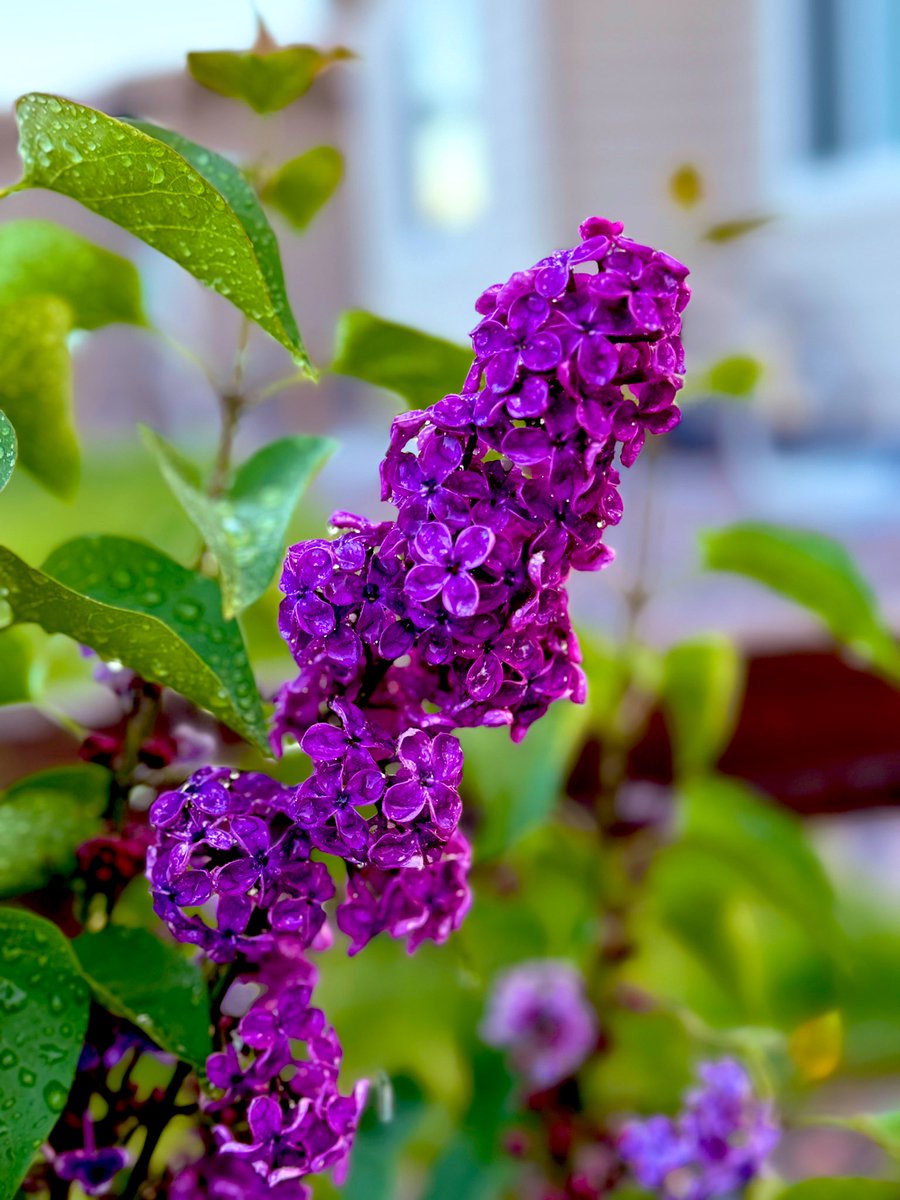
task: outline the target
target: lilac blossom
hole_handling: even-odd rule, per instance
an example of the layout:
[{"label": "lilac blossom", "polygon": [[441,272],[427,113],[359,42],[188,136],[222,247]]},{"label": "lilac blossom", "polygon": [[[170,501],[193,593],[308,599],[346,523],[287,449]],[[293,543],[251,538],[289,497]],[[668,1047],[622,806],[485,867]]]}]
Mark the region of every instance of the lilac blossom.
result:
[{"label": "lilac blossom", "polygon": [[686,1093],[682,1110],[675,1118],[659,1115],[626,1123],[619,1137],[619,1153],[641,1186],[658,1189],[664,1200],[712,1200],[739,1192],[758,1175],[779,1141],[779,1130],[771,1104],[756,1098],[749,1076],[740,1064],[728,1058],[699,1066],[699,1085]]},{"label": "lilac blossom", "polygon": [[489,1045],[507,1050],[511,1064],[532,1089],[541,1090],[557,1084],[578,1069],[595,1047],[598,1030],[596,1015],[585,994],[584,982],[579,972],[567,962],[547,959],[519,964],[502,973],[495,981],[480,1034]]},{"label": "lilac blossom", "polygon": [[[249,1007],[232,1013],[225,995],[206,1074],[215,1093],[203,1103],[218,1120],[201,1159],[170,1179],[170,1197],[308,1199],[307,1177],[328,1169],[340,1185],[366,1092],[364,1081],[346,1096],[337,1087],[341,1049],[334,1031],[312,1001],[315,972],[308,955],[331,941],[325,907],[337,891],[323,853],[344,860],[347,882],[334,916],[354,955],[381,932],[406,940],[411,953],[425,940],[443,942],[459,927],[471,903],[469,843],[460,829],[463,756],[455,728],[505,725],[517,742],[557,699],[584,702],[586,685],[565,591],[570,570],[598,570],[613,559],[603,536],[622,517],[618,467],[634,464],[649,434],[667,433],[678,422],[676,395],[684,368],[680,317],[689,297],[684,266],[623,236],[621,224],[592,217],[581,226],[581,242],[486,290],[476,303],[472,364],[458,392],[395,419],[381,469],[382,498],[393,506],[393,519],[377,522],[342,511],[332,516],[333,536],[293,545],[283,563],[279,628],[298,668],[275,698],[273,749],[291,736],[312,762],[312,771],[301,785],[289,788],[263,775],[208,767],[157,799],[149,813],[155,840],[146,860],[155,909],[178,940],[191,944],[257,992]],[[504,1048],[531,1088],[548,1088],[576,1070],[594,1046],[598,1027],[578,974],[563,962],[522,964],[499,979],[483,1031],[487,1041]]]}]

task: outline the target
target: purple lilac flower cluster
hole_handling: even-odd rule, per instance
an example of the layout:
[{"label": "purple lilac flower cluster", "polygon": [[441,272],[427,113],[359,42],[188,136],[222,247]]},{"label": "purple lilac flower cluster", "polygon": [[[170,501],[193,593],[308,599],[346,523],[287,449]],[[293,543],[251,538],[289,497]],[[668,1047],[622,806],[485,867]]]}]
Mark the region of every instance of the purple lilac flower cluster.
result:
[{"label": "purple lilac flower cluster", "polygon": [[[206,1105],[221,1120],[212,1130],[218,1153],[186,1167],[172,1182],[170,1196],[224,1195],[273,1196],[291,1200],[306,1200],[311,1194],[302,1178],[330,1169],[339,1185],[345,1177],[353,1135],[366,1098],[366,1083],[358,1084],[350,1095],[341,1095],[338,1084],[342,1048],[322,1011],[311,1004],[316,969],[304,959],[304,938],[288,934],[250,978],[261,991],[238,1021],[222,1022],[227,1033],[223,1048],[207,1060],[207,1078],[219,1095]],[[297,1053],[300,1042],[306,1047],[303,1054]]]},{"label": "purple lilac flower cluster", "polygon": [[[459,926],[470,904],[470,846],[460,829],[463,756],[454,728],[507,725],[517,741],[557,698],[585,699],[565,584],[571,569],[595,570],[611,560],[603,533],[622,516],[615,459],[629,467],[639,454],[646,432],[664,433],[679,420],[674,400],[683,367],[679,320],[689,295],[680,263],[621,236],[622,225],[593,218],[582,225],[582,243],[489,290],[478,300],[473,363],[460,392],[395,420],[381,472],[383,497],[396,507],[396,520],[374,523],[345,512],[332,517],[335,536],[294,545],[285,560],[279,625],[299,672],[277,695],[274,748],[290,733],[313,762],[312,775],[296,789],[263,776],[204,767],[180,791],[161,794],[149,814],[157,837],[147,862],[156,911],[179,940],[197,945],[213,962],[233,964],[265,989],[233,1029],[221,1019],[222,1050],[209,1059],[209,1078],[222,1092],[217,1158],[207,1156],[173,1181],[171,1196],[263,1193],[306,1200],[303,1177],[330,1167],[341,1175],[365,1091],[342,1097],[336,1086],[341,1047],[311,1000],[313,970],[305,955],[329,942],[324,907],[336,890],[318,851],[345,862],[348,885],[335,915],[355,954],[379,931],[407,940],[411,952],[426,938],[442,942]],[[576,1037],[533,1057],[536,1072],[573,1068],[594,1028],[585,1016]],[[306,1058],[293,1057],[297,1042],[306,1044]]]},{"label": "purple lilac flower cluster", "polygon": [[699,1066],[700,1085],[686,1094],[682,1112],[675,1119],[661,1115],[628,1123],[621,1132],[618,1150],[641,1186],[658,1190],[663,1200],[713,1200],[737,1193],[756,1177],[779,1141],[779,1131],[771,1104],[758,1100],[745,1070],[735,1060],[725,1059]]},{"label": "purple lilac flower cluster", "polygon": [[578,1069],[591,1053],[597,1043],[598,1027],[596,1013],[586,997],[583,978],[577,970],[566,962],[548,959],[522,963],[501,974],[495,982],[480,1033],[487,1044],[507,1050],[512,1066],[531,1088],[541,1090],[557,1084]]},{"label": "purple lilac flower cluster", "polygon": [[582,224],[580,246],[554,255],[485,292],[475,305],[482,318],[472,333],[474,361],[460,393],[446,396],[431,408],[396,417],[381,472],[383,497],[398,510],[395,521],[374,524],[345,513],[335,514],[336,539],[293,546],[284,566],[280,628],[298,663],[299,675],[279,696],[277,733],[300,736],[330,698],[341,694],[374,711],[393,730],[506,724],[518,741],[556,698],[584,699],[584,681],[564,587],[570,570],[598,570],[613,557],[603,541],[606,528],[621,518],[616,454],[624,467],[634,464],[648,433],[667,433],[680,419],[675,399],[684,365],[680,338],[681,314],[689,298],[685,267],[665,255],[621,237],[621,224],[593,218]]}]

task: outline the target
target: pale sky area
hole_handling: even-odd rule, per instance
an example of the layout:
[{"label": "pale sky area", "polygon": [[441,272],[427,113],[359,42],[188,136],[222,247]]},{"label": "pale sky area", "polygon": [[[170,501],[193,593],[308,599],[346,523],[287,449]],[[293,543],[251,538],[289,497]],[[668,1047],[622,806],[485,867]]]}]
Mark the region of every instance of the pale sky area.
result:
[{"label": "pale sky area", "polygon": [[[51,91],[74,98],[89,85],[91,90],[129,76],[179,67],[189,49],[245,48],[252,42],[255,29],[254,5],[248,0],[101,0],[0,0],[3,33],[0,39],[0,108],[7,109],[15,98],[25,91]],[[322,29],[327,0],[260,0],[258,7],[278,41],[315,41]]]}]

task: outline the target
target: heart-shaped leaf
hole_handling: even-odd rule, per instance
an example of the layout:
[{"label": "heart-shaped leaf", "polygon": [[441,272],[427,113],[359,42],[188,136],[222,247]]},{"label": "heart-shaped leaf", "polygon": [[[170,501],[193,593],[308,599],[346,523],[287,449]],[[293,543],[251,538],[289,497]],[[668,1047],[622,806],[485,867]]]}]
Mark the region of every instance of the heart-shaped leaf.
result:
[{"label": "heart-shaped leaf", "polygon": [[69,767],[49,769],[19,780],[0,798],[0,896],[13,896],[43,886],[55,875],[69,873],[75,866],[75,852],[80,845],[103,829],[101,818],[108,802],[110,774],[101,767],[90,764],[80,764]]},{"label": "heart-shaped leaf", "polygon": [[156,433],[144,427],[142,433],[172,491],[202,535],[220,567],[225,616],[232,616],[242,611],[261,596],[270,583],[283,556],[289,521],[298,501],[317,472],[336,447],[331,439],[312,436],[290,436],[267,445],[240,467],[228,492],[212,498],[204,492],[197,469]]},{"label": "heart-shaped leaf", "polygon": [[0,405],[16,430],[19,462],[52,493],[69,499],[76,489],[79,475],[79,449],[72,416],[71,366],[67,342],[73,316],[68,304],[54,296],[29,296],[0,309]]},{"label": "heart-shaped leaf", "polygon": [[209,711],[263,751],[268,752],[265,723],[260,701],[237,622],[224,620],[217,584],[185,568],[149,545],[119,537],[86,537],[72,540],[53,552],[42,571],[28,566],[8,549],[0,547],[0,592],[9,606],[13,623],[36,623],[49,633],[62,633],[96,650],[103,658],[119,660],[145,678],[168,687]]},{"label": "heart-shaped leaf", "polygon": [[833,636],[894,682],[900,681],[900,647],[882,618],[873,592],[848,553],[839,543],[821,534],[771,525],[746,523],[704,533],[701,542],[706,566],[712,569],[738,573],[754,579],[810,610],[826,624]]},{"label": "heart-shaped leaf", "polygon": [[356,55],[341,46],[323,52],[310,45],[276,46],[264,26],[260,25],[260,33],[256,45],[249,51],[219,51],[193,52],[188,55],[188,68],[194,79],[203,86],[221,95],[240,100],[258,113],[265,114],[283,109],[304,95],[318,76],[337,62],[353,59]]},{"label": "heart-shaped leaf", "polygon": [[309,225],[317,213],[332,196],[341,182],[344,172],[344,157],[332,146],[318,146],[285,163],[267,179],[261,191],[261,198],[283,215],[296,231],[303,232]]},{"label": "heart-shaped leaf", "polygon": [[18,452],[18,446],[15,430],[5,413],[0,409],[0,492],[4,489],[12,475],[16,463]]},{"label": "heart-shaped leaf", "polygon": [[472,353],[464,347],[407,326],[387,321],[361,309],[343,313],[337,326],[335,356],[330,369],[335,373],[350,376],[398,394],[413,408],[424,408],[459,390],[472,363]]},{"label": "heart-shaped leaf", "polygon": [[212,1049],[210,1031],[210,1009],[208,992],[196,960],[187,959],[174,944],[164,942],[144,929],[110,925],[98,933],[86,933],[73,940],[73,948],[97,1001],[111,1012],[132,1022],[160,1047],[202,1071]]},{"label": "heart-shaped leaf", "polygon": [[16,107],[24,172],[22,181],[6,192],[37,186],[64,194],[129,231],[175,261],[196,278],[225,297],[290,351],[295,361],[308,375],[314,375],[287,299],[277,241],[249,183],[233,165],[220,156],[170,132],[151,126],[117,120],[90,108],[49,94],[31,93],[20,98]]},{"label": "heart-shaped leaf", "polygon": [[21,219],[0,226],[0,305],[39,295],[53,295],[65,300],[71,309],[73,327],[89,331],[114,322],[145,324],[138,271],[130,261],[92,243],[69,229],[45,220]]},{"label": "heart-shaped leaf", "polygon": [[90,996],[69,943],[55,925],[24,910],[0,908],[0,1200],[12,1200],[37,1150],[54,1127],[65,1105],[83,1045],[87,1025]]}]

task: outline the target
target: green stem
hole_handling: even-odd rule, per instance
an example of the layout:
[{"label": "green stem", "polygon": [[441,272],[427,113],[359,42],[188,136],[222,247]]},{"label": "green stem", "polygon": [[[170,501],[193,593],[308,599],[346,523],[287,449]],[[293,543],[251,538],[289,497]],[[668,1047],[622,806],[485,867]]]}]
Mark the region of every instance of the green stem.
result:
[{"label": "green stem", "polygon": [[147,1178],[153,1154],[165,1129],[174,1115],[180,1090],[191,1071],[191,1066],[180,1062],[176,1067],[153,1119],[146,1127],[146,1133],[142,1149],[121,1195],[121,1200],[135,1200]]}]

